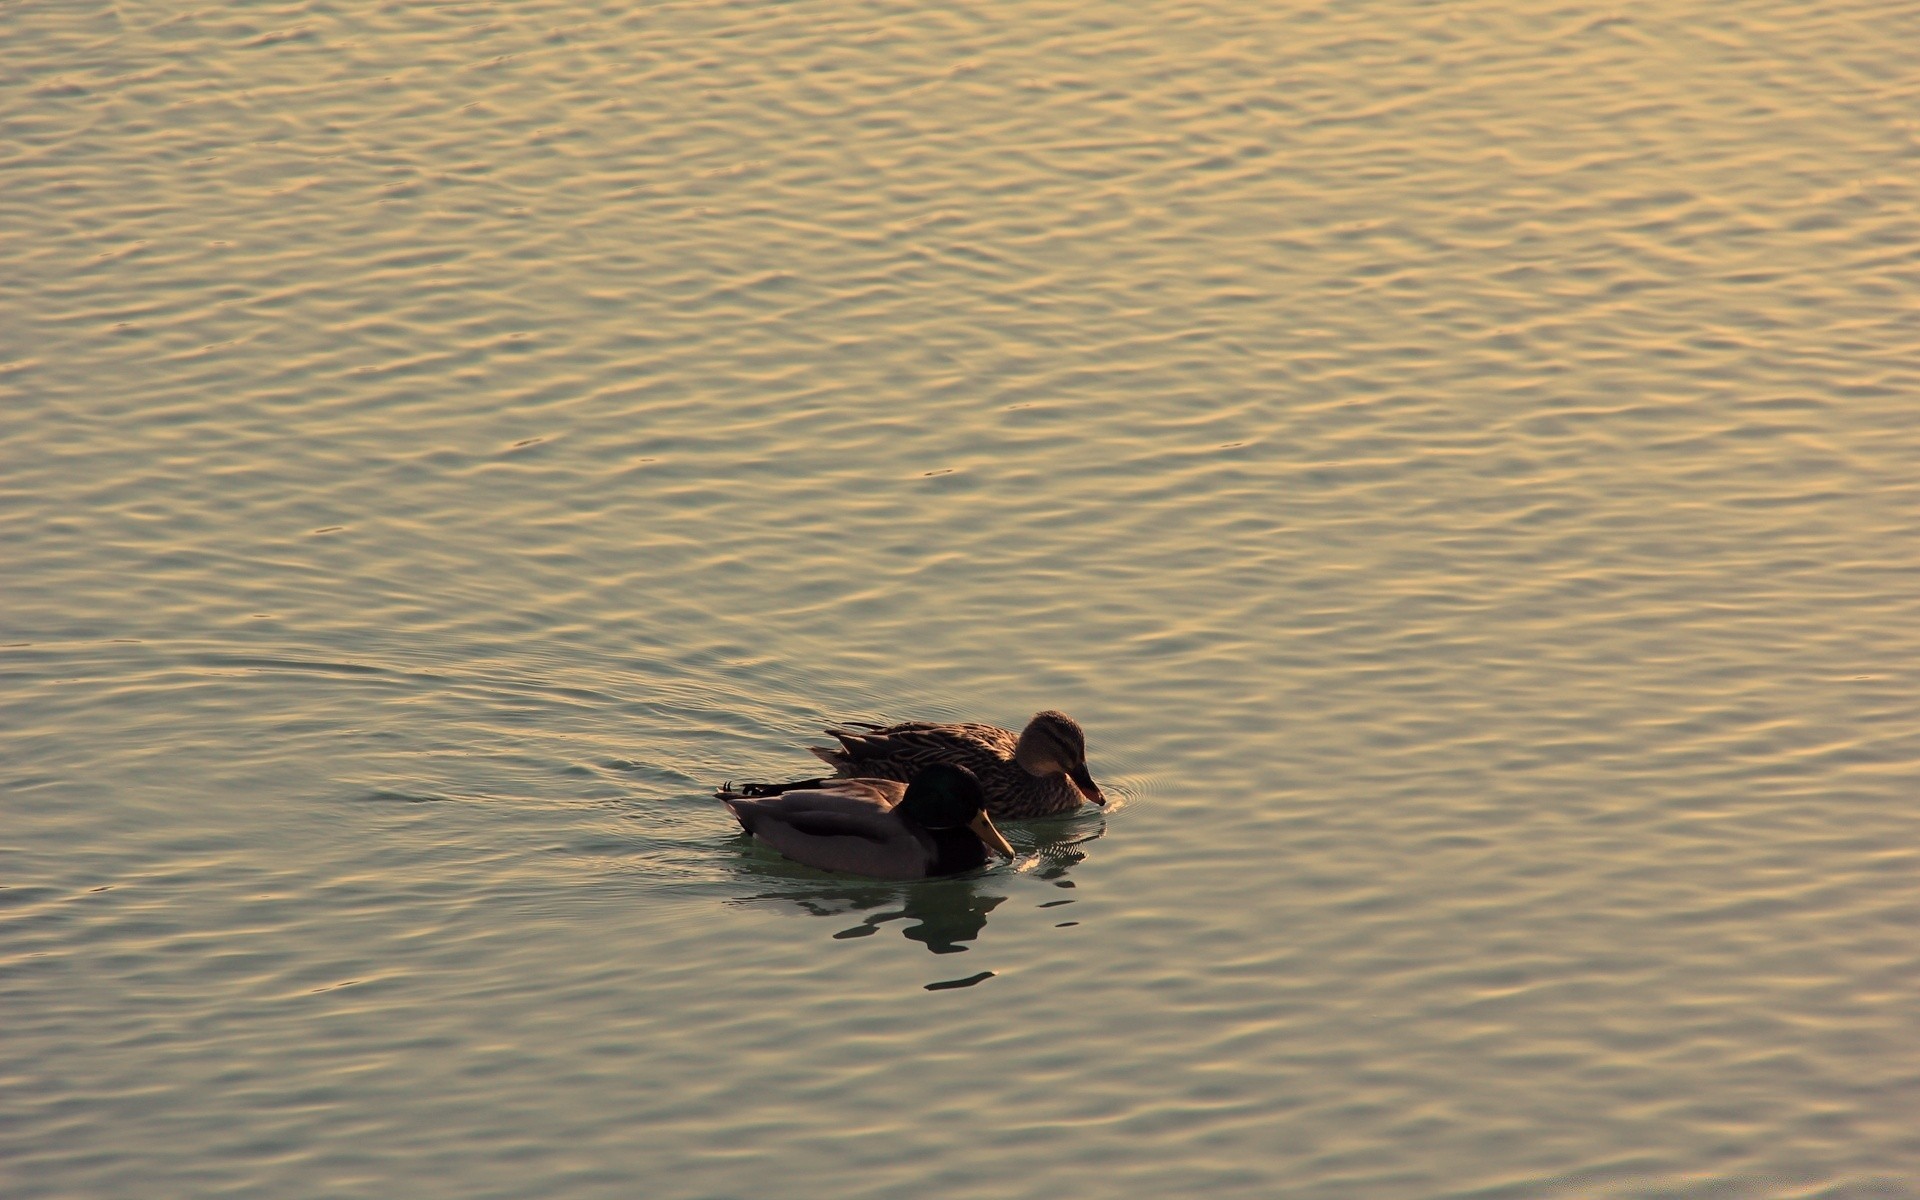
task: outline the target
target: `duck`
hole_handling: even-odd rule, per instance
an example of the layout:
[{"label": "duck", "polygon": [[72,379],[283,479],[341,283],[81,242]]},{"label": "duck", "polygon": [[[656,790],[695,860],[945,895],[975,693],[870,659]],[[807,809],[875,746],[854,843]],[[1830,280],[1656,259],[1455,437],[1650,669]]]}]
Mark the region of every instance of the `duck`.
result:
[{"label": "duck", "polygon": [[752,794],[725,785],[717,795],[745,832],[790,860],[821,869],[890,880],[914,880],[964,873],[987,865],[990,849],[1012,860],[1014,851],[986,811],[979,782],[971,771],[952,763],[933,763],[916,772],[908,783],[878,778],[816,779],[781,785],[754,785]]},{"label": "duck", "polygon": [[913,722],[890,725],[850,722],[824,730],[838,741],[838,747],[808,747],[812,753],[834,768],[838,777],[907,780],[929,764],[944,762],[966,767],[979,781],[988,813],[1005,821],[1057,815],[1075,811],[1085,802],[1103,806],[1107,799],[1088,773],[1084,731],[1075,720],[1056,710],[1036,712],[1019,734],[990,724]]}]

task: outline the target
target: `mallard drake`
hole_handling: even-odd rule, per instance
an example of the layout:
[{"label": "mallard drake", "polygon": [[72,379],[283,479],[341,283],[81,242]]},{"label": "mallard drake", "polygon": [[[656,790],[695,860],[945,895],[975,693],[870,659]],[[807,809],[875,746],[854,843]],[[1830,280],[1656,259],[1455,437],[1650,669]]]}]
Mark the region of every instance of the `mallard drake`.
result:
[{"label": "mallard drake", "polygon": [[1014,851],[985,811],[980,785],[970,770],[938,762],[916,773],[910,783],[871,778],[810,780],[786,785],[761,785],[749,795],[724,788],[718,795],[746,832],[794,861],[819,868],[891,880],[908,880],[960,873],[986,865],[989,847],[1011,859]]},{"label": "mallard drake", "polygon": [[905,781],[930,763],[949,762],[968,768],[978,779],[988,812],[1002,819],[1023,819],[1073,811],[1085,800],[1103,806],[1106,798],[1088,774],[1084,733],[1077,722],[1056,710],[1036,713],[1020,734],[990,724],[911,722],[887,726],[859,723],[825,729],[841,746],[808,748],[843,777],[871,777]]}]

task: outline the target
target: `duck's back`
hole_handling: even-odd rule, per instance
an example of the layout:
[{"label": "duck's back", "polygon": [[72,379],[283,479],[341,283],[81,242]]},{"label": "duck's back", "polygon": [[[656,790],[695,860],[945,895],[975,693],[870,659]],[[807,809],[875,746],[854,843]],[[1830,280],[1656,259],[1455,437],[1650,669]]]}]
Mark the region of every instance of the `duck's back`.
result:
[{"label": "duck's back", "polygon": [[[759,798],[732,797],[724,801],[746,831],[790,859],[819,868],[885,879],[920,879],[941,869],[942,848],[923,830],[903,823],[890,812],[905,790],[901,784],[873,779],[855,779]],[[968,867],[944,867],[950,871]]]},{"label": "duck's back", "polygon": [[844,776],[907,780],[924,767],[941,762],[957,764],[973,771],[990,790],[1011,770],[1017,770],[1012,757],[1018,738],[1013,732],[992,725],[973,723],[908,722],[890,726],[833,727],[825,730],[840,742],[840,747],[811,747],[812,752]]},{"label": "duck's back", "polygon": [[841,743],[839,747],[810,747],[811,751],[843,776],[909,781],[918,771],[939,761],[965,767],[978,778],[989,812],[997,818],[1022,819],[1072,812],[1081,806],[1081,795],[1065,777],[1035,778],[1016,763],[1013,756],[1020,737],[1011,730],[980,723],[907,722],[890,726],[862,725],[826,729]]}]

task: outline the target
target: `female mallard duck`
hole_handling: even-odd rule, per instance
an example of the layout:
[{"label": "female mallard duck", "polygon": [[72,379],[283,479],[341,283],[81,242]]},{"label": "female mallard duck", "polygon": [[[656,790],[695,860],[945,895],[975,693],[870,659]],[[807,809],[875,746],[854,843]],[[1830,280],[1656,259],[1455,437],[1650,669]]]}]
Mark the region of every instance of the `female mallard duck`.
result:
[{"label": "female mallard duck", "polygon": [[989,847],[1011,859],[1014,851],[986,813],[979,784],[971,772],[952,764],[936,763],[915,774],[910,784],[880,779],[809,780],[797,784],[765,786],[744,795],[724,788],[719,797],[745,831],[794,861],[819,868],[893,880],[908,880],[960,873],[986,865]]},{"label": "female mallard duck", "polygon": [[839,776],[905,780],[930,763],[949,762],[968,768],[978,778],[989,813],[1008,820],[1052,815],[1076,810],[1084,800],[1103,806],[1106,798],[1088,774],[1084,733],[1076,722],[1058,711],[1048,710],[1035,714],[1020,734],[987,724],[914,722],[885,726],[857,723],[825,730],[840,742],[840,748],[810,747],[812,752],[834,768]]}]

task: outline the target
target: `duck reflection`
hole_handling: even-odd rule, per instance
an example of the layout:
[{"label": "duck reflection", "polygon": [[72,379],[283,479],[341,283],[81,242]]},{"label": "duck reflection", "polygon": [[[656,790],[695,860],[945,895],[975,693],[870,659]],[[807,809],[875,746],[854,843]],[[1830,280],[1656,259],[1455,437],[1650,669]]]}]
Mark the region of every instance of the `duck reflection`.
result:
[{"label": "duck reflection", "polygon": [[1008,899],[1006,895],[985,895],[964,883],[947,882],[910,889],[901,897],[898,909],[878,906],[857,924],[834,933],[833,938],[840,940],[872,935],[884,924],[898,919],[908,923],[900,930],[906,939],[923,943],[931,953],[946,954],[964,951],[984,930],[988,914]]},{"label": "duck reflection", "polygon": [[859,914],[857,923],[837,929],[831,936],[837,941],[872,936],[890,923],[901,922],[901,935],[940,955],[964,952],[982,936],[990,914],[1008,901],[1018,876],[1055,882],[1056,886],[1073,887],[1068,871],[1086,857],[1085,845],[1105,834],[1103,823],[1089,829],[1083,819],[1008,831],[1016,845],[1017,859],[1011,870],[991,870],[981,874],[899,883],[852,879],[797,866],[742,838],[741,871],[761,882],[775,885],[736,903],[770,905],[818,917],[843,918]]}]

